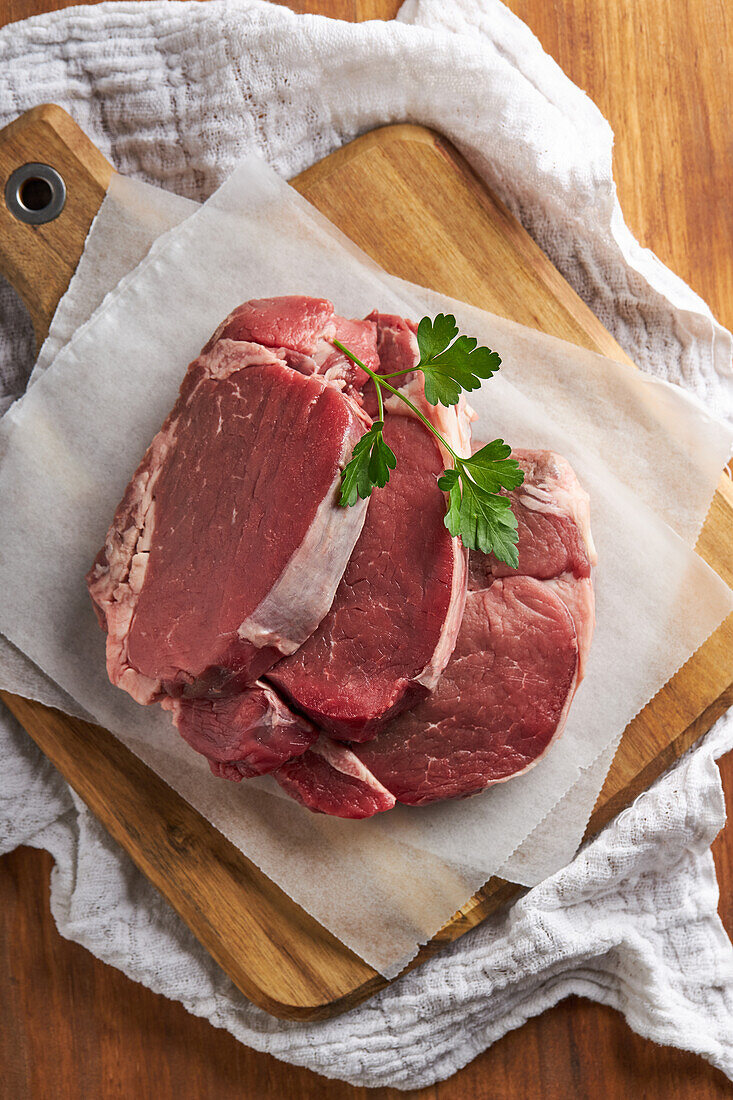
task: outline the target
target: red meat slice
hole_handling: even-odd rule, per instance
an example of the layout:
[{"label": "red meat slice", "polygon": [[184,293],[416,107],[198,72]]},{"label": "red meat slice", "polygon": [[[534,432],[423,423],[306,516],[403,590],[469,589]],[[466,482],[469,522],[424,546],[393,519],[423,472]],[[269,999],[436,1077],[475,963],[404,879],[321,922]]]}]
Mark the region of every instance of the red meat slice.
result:
[{"label": "red meat slice", "polygon": [[[296,708],[337,739],[361,742],[371,738],[389,719],[432,691],[452,652],[460,625],[466,590],[466,556],[459,541],[451,537],[444,525],[445,496],[436,484],[446,462],[430,431],[413,415],[401,415],[402,403],[387,414],[383,436],[398,459],[387,488],[373,491],[365,524],[330,610],[316,631],[293,655],[278,662],[267,678]],[[443,413],[448,435],[456,442],[460,414],[454,409]],[[413,400],[420,400],[422,388],[414,382],[409,391]]]},{"label": "red meat slice", "polygon": [[[262,345],[223,336],[234,331],[237,310],[189,368],[173,411],[152,443],[118,507],[104,547],[86,580],[107,632],[107,663],[110,680],[146,704],[166,694],[204,697],[241,690],[284,655],[292,653],[311,634],[330,607],[364,520],[365,504],[344,510],[337,505],[341,470],[369,421],[356,403],[326,379],[292,370],[276,352]],[[312,349],[327,313],[333,328],[333,307],[319,300],[289,298],[278,314],[280,330],[272,316],[272,304],[249,303],[240,308],[250,327],[236,330],[241,335],[288,340],[293,347]]]},{"label": "red meat slice", "polygon": [[564,603],[540,582],[524,576],[497,581],[488,590],[469,593],[462,627],[452,659],[431,698],[398,718],[369,745],[358,747],[357,754],[366,767],[400,802],[415,805],[468,795],[523,772],[536,763],[562,728],[577,676],[578,654],[574,623]]},{"label": "red meat slice", "polygon": [[251,300],[240,305],[227,316],[204,348],[203,353],[210,351],[217,342],[224,339],[258,344],[273,349],[283,349],[311,356],[315,353],[328,326],[334,324],[334,307],[329,300],[302,296],[283,296]]},{"label": "red meat slice", "polygon": [[322,737],[306,752],[281,766],[273,775],[282,788],[294,799],[311,810],[344,818],[361,819],[389,810],[395,805],[395,797],[381,785],[346,746]]},{"label": "red meat slice", "polygon": [[361,403],[361,389],[368,380],[367,374],[332,344],[336,338],[371,370],[378,371],[380,363],[377,347],[377,324],[372,320],[350,320],[335,314],[332,303],[326,300],[297,296],[253,300],[237,307],[222,323],[204,350],[209,350],[218,340],[227,339],[252,342],[273,349],[291,367],[305,374],[320,374]]},{"label": "red meat slice", "polygon": [[[537,762],[563,729],[571,701],[582,676],[594,626],[594,594],[589,572],[596,559],[590,532],[588,499],[567,462],[551,452],[514,452],[525,472],[526,482],[512,494],[519,535],[519,570],[505,578],[506,567],[493,557],[470,553],[470,586],[464,616],[454,653],[433,694],[414,709],[397,717],[372,741],[353,750],[372,776],[404,803],[419,805],[446,798],[463,797],[522,773]],[[307,755],[298,766],[299,781],[306,783]],[[334,795],[323,793],[323,805],[331,804]],[[310,808],[319,808],[313,796]]]},{"label": "red meat slice", "polygon": [[511,493],[512,508],[518,522],[518,547],[519,565],[516,571],[491,555],[471,553],[469,563],[469,587],[473,590],[485,589],[494,579],[509,575],[526,575],[541,579],[564,601],[573,618],[579,645],[579,683],[583,676],[595,623],[595,600],[590,568],[596,563],[596,554],[590,528],[590,504],[588,495],[580,485],[571,466],[563,457],[548,451],[517,450],[511,453],[525,472],[524,483]]},{"label": "red meat slice", "polygon": [[470,588],[481,589],[496,578],[518,574],[543,579],[553,578],[567,572],[578,578],[588,578],[595,560],[595,551],[590,530],[589,498],[578,482],[575,474],[568,461],[551,451],[514,450],[512,454],[526,474],[523,484],[509,494],[518,526],[519,565],[517,571],[492,555],[472,554],[470,564]]},{"label": "red meat slice", "polygon": [[198,699],[164,699],[161,706],[171,711],[174,725],[189,745],[207,758],[213,774],[237,781],[270,772],[289,759],[302,753],[318,738],[318,731],[306,720],[293,714],[266,685],[257,683],[244,692],[214,700]]}]

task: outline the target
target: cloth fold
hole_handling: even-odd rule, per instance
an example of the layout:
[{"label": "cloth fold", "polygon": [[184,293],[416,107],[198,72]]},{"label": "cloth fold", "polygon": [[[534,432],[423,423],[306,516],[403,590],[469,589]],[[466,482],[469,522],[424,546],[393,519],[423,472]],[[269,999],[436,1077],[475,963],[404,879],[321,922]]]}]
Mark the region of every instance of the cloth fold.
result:
[{"label": "cloth fold", "polygon": [[[616,201],[611,169],[612,132],[590,100],[568,81],[525,26],[497,0],[408,0],[395,23],[346,24],[245,0],[206,3],[116,3],[52,13],[0,30],[0,126],[41,101],[65,106],[120,171],[199,200],[207,197],[246,152],[257,152],[288,177],[359,133],[386,122],[413,121],[435,127],[453,140],[489,185],[503,198],[641,368],[690,388],[719,416],[733,418],[731,340],[698,297],[630,236]],[[716,913],[717,889],[709,845],[725,820],[716,756],[733,745],[733,718],[723,719],[705,741],[557,874],[368,1003],[337,1020],[305,1025],[280,1022],[248,1004],[5,711],[0,716],[4,771],[0,787],[0,841],[3,851],[27,842],[53,853],[52,909],[60,931],[148,986],[178,1000],[255,1048],[355,1084],[418,1087],[448,1076],[505,1032],[573,992],[616,1006],[641,1035],[699,1052],[733,1077],[733,952]],[[7,287],[0,287],[0,412],[22,391],[32,364],[30,323]]]}]

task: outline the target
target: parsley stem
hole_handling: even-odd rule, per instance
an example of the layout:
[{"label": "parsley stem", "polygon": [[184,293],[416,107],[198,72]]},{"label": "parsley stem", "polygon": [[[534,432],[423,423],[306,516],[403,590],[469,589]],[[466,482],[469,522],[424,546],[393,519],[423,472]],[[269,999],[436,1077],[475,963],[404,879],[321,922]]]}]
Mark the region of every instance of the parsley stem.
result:
[{"label": "parsley stem", "polygon": [[[369,368],[338,340],[334,339],[332,343],[342,351],[347,357],[364,371],[374,381],[377,391],[381,419],[384,418],[381,390],[382,386],[405,403],[443,445],[453,458],[457,467],[462,465],[461,459],[433,425],[407,397],[384,380],[384,376],[378,375]],[[400,374],[409,373],[416,368],[411,368],[410,371],[396,372]]]},{"label": "parsley stem", "polygon": [[384,422],[384,412],[383,399],[381,389],[381,385],[375,382],[375,386],[377,395],[378,403],[379,417],[380,421]]},{"label": "parsley stem", "polygon": [[460,460],[458,456],[444,438],[432,424],[428,418],[421,413],[417,406],[398,390],[386,382],[382,382],[380,376],[372,375],[376,379],[380,379],[378,385],[382,385],[394,395],[401,399],[415,414],[444,446],[453,458],[456,464],[460,464]]},{"label": "parsley stem", "polygon": [[384,375],[378,376],[382,379],[388,379],[400,376],[407,374],[412,373],[418,369],[418,367],[414,367]]}]

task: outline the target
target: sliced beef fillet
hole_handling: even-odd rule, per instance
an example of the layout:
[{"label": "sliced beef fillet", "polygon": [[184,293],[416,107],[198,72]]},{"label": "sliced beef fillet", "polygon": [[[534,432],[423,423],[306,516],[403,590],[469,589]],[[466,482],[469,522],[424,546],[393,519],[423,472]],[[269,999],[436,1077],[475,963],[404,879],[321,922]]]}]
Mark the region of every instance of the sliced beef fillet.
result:
[{"label": "sliced beef fillet", "polygon": [[364,765],[400,802],[416,805],[473,794],[492,784],[522,773],[539,760],[563,725],[577,677],[578,655],[574,624],[565,604],[541,582],[524,576],[496,581],[488,590],[469,593],[455,652],[434,693],[415,709],[400,716],[373,741],[355,751]]},{"label": "sliced beef fillet", "polygon": [[[86,580],[107,634],[107,666],[110,679],[144,704],[164,696],[212,697],[240,690],[305,641],[329,609],[365,518],[366,502],[345,510],[337,505],[341,470],[370,421],[354,400],[319,374],[302,373],[286,364],[286,350],[297,356],[318,352],[323,333],[337,327],[331,304],[317,299],[285,299],[277,312],[271,300],[240,307],[249,324],[236,329],[236,310],[187,371],[175,407],[147,451],[118,508],[104,546]],[[256,336],[278,345],[277,350],[249,339]]]},{"label": "sliced beef fillet", "polygon": [[[387,487],[373,492],[365,523],[330,610],[315,632],[293,655],[280,661],[266,677],[282,695],[323,729],[338,739],[361,742],[373,737],[389,718],[422,699],[434,688],[453,651],[462,616],[466,589],[466,555],[458,539],[452,539],[444,524],[446,503],[437,482],[446,460],[430,431],[399,401],[393,398],[388,406],[383,436],[398,460]],[[420,380],[416,378],[406,390],[412,400],[441,421],[441,430],[457,450],[465,452],[468,431],[461,409],[436,410],[426,404]]]},{"label": "sliced beef fillet", "polygon": [[[539,760],[562,731],[575,690],[580,682],[594,626],[594,599],[590,571],[595,559],[589,520],[589,502],[567,461],[549,452],[514,452],[525,472],[525,483],[511,494],[518,521],[519,569],[506,576],[507,567],[491,556],[470,552],[470,589],[455,650],[434,692],[414,709],[395,718],[370,742],[352,748],[369,773],[403,803],[421,805],[447,798],[464,797],[524,772]],[[333,804],[333,792],[324,792],[319,807],[316,795],[326,781],[321,768],[321,785],[312,787],[310,807],[317,809]],[[293,765],[301,784],[307,785],[308,753]]]},{"label": "sliced beef fillet", "polygon": [[215,699],[162,699],[162,706],[171,711],[174,725],[189,745],[208,759],[213,774],[236,781],[270,772],[288,760],[306,751],[318,737],[318,731],[306,720],[292,713],[267,685],[257,682],[243,692]]},{"label": "sliced beef fillet", "polygon": [[312,356],[321,343],[324,332],[333,324],[335,315],[332,303],[325,299],[302,296],[283,296],[251,300],[243,303],[232,311],[219,326],[203,350],[204,354],[211,350],[215,344],[224,339],[252,343],[274,349],[281,349],[285,352]]},{"label": "sliced beef fillet", "polygon": [[304,753],[283,765],[272,774],[282,788],[294,799],[311,810],[343,818],[360,819],[394,808],[395,797],[379,783],[348,747],[323,737]]},{"label": "sliced beef fillet", "polygon": [[566,459],[550,451],[519,450],[511,452],[525,474],[524,482],[509,494],[518,526],[518,543],[519,565],[517,570],[491,555],[475,554],[471,556],[470,588],[482,588],[493,579],[510,575],[524,575],[542,579],[552,578],[568,572],[579,578],[589,577],[596,558],[590,527],[589,498]]},{"label": "sliced beef fillet", "polygon": [[463,797],[524,772],[538,761],[564,727],[570,703],[582,676],[594,626],[594,597],[590,573],[596,558],[590,530],[589,500],[568,462],[559,456],[547,451],[514,451],[525,473],[525,482],[510,494],[518,525],[519,568],[515,571],[492,555],[470,552],[467,606],[454,654],[433,696],[395,721],[373,742],[356,750],[361,760],[400,801],[416,805],[452,797]]},{"label": "sliced beef fillet", "polygon": [[594,600],[590,569],[596,559],[590,528],[589,500],[566,459],[547,451],[514,451],[525,473],[525,482],[510,494],[518,525],[519,568],[515,571],[491,555],[470,553],[468,598],[455,652],[432,697],[391,723],[375,741],[357,750],[361,760],[400,801],[417,805],[445,798],[465,796],[522,773],[538,761],[564,727],[570,703],[582,677],[594,626]]}]

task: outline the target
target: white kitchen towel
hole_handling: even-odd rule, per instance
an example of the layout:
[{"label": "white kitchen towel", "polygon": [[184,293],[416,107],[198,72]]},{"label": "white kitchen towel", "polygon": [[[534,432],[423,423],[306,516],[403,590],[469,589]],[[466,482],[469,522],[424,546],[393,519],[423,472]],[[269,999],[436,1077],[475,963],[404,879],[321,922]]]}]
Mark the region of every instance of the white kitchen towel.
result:
[{"label": "white kitchen towel", "polygon": [[[523,24],[496,0],[407,0],[396,23],[348,24],[294,14],[261,2],[159,3],[155,0],[57,12],[0,30],[0,125],[40,102],[54,101],[67,108],[121,171],[198,199],[206,198],[246,152],[257,151],[288,177],[363,130],[392,121],[419,121],[448,134],[516,214],[642,368],[688,386],[721,416],[733,417],[732,341],[696,295],[632,240],[617,205],[611,171],[611,132],[593,104],[566,79]],[[709,846],[725,817],[715,756],[733,744],[733,721],[729,720],[575,859],[518,903],[364,1006],[338,1020],[311,1025],[284,1024],[247,1004],[7,715],[0,717],[4,770],[0,791],[0,833],[5,849],[26,841],[49,849],[56,857],[52,903],[59,929],[105,959],[261,1050],[354,1083],[416,1087],[449,1075],[510,1028],[574,991],[619,1007],[636,1030],[657,1040],[699,1051],[733,1077],[733,952],[716,914],[717,889]],[[5,288],[0,296],[0,411],[23,389],[32,361],[30,325]]]}]

